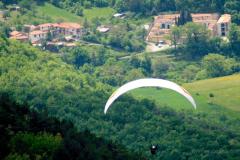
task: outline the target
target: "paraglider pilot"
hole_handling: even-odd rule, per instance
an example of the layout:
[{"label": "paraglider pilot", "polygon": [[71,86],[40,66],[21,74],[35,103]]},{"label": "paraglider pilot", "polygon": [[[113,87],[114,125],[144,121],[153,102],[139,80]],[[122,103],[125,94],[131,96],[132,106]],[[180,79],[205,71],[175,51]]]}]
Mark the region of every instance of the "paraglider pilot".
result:
[{"label": "paraglider pilot", "polygon": [[156,154],[158,149],[157,145],[152,145],[150,148],[151,154],[154,155]]}]

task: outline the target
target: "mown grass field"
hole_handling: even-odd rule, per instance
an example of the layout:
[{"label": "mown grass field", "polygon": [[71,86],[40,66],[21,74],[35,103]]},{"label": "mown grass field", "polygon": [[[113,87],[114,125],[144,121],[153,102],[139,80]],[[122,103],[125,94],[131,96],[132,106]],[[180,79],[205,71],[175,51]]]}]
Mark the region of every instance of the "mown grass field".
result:
[{"label": "mown grass field", "polygon": [[56,7],[51,4],[47,3],[45,3],[45,5],[40,6],[37,8],[38,14],[42,15],[46,15],[48,16],[55,21],[61,20],[65,21],[81,23],[83,22],[84,18],[86,18],[91,21],[93,19],[97,17],[100,18],[108,18],[112,17],[115,11],[114,9],[106,7],[104,8],[98,8],[84,9],[83,14],[84,12],[84,16],[82,17],[76,15],[63,9]]},{"label": "mown grass field", "polygon": [[[224,77],[205,80],[199,81],[192,83],[182,85],[193,95],[193,96],[197,104],[197,110],[193,112],[201,112],[215,114],[225,114],[236,117],[240,117],[240,74],[229,76]],[[154,100],[158,104],[162,106],[167,106],[173,108],[177,110],[193,110],[193,108],[189,102],[183,97],[177,93],[173,91],[166,89],[146,88],[142,88],[129,92],[134,96],[138,98],[146,98]],[[213,97],[208,96],[211,92],[215,96]]]},{"label": "mown grass field", "polygon": [[63,9],[58,8],[52,5],[53,4],[45,3],[45,5],[40,6],[39,5],[37,9],[38,13],[38,14],[42,15],[46,15],[48,16],[55,21],[61,20],[66,21],[75,22],[80,23],[82,20],[82,18],[71,13]]},{"label": "mown grass field", "polygon": [[99,18],[103,18],[110,19],[116,11],[113,9],[108,7],[102,8],[94,8],[96,7],[89,9],[85,9],[84,12],[84,18],[88,18],[86,19],[91,20],[97,17]]}]

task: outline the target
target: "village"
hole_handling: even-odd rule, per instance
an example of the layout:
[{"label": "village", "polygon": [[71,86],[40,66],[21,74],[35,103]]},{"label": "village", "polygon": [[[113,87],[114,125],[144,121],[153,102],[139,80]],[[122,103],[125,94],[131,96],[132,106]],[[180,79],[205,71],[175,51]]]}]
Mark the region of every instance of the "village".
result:
[{"label": "village", "polygon": [[[231,22],[231,15],[227,14],[222,15],[215,13],[207,13],[203,14],[191,14],[192,19],[193,23],[195,23],[206,26],[206,27],[210,32],[211,36],[215,36],[224,37],[228,36],[230,26]],[[150,42],[157,42],[165,40],[165,36],[171,33],[171,27],[176,25],[177,21],[175,21],[179,18],[180,14],[167,14],[165,15],[159,15],[154,17],[154,22],[150,25],[152,26],[150,30],[146,40]]]},{"label": "village", "polygon": [[[22,32],[18,31],[12,31],[10,34],[10,39],[13,39],[18,40],[24,42],[28,42],[29,40],[33,46],[37,46],[41,45],[43,41],[48,41],[48,44],[60,45],[64,45],[62,41],[69,42],[77,41],[84,34],[84,30],[82,26],[77,23],[73,23],[63,22],[61,23],[49,23],[41,24],[36,26],[32,25],[24,25],[23,31]],[[66,46],[74,46],[74,44],[72,43],[67,43]]]},{"label": "village", "polygon": [[[9,38],[17,40],[24,42],[30,42],[34,46],[42,46],[44,42],[45,46],[59,46],[72,47],[76,46],[76,42],[83,41],[82,37],[88,33],[88,29],[83,26],[82,24],[74,22],[64,22],[50,23],[45,23],[36,25],[30,24],[25,24],[19,32],[14,27],[10,33]],[[171,47],[171,41],[167,37],[171,32],[171,28],[177,25],[177,21],[181,15],[178,13],[173,14],[160,14],[154,17],[152,22],[146,24],[142,24],[146,30],[145,41],[147,45],[146,50],[152,52],[158,51],[164,49]],[[220,15],[219,13],[195,13],[191,14],[192,22],[205,26],[209,31],[212,37],[223,37],[225,40],[229,33],[231,22],[231,15],[227,14]],[[96,31],[105,34],[111,30],[111,25],[101,25],[96,28]],[[127,17],[125,13],[116,13],[111,16],[116,19],[123,20]],[[8,10],[15,10],[17,11],[21,9],[19,6],[15,5]],[[1,11],[0,14],[3,16],[8,11]]]},{"label": "village", "polygon": [[240,4],[240,0],[0,0],[0,154],[0,160],[179,160],[240,160]]}]

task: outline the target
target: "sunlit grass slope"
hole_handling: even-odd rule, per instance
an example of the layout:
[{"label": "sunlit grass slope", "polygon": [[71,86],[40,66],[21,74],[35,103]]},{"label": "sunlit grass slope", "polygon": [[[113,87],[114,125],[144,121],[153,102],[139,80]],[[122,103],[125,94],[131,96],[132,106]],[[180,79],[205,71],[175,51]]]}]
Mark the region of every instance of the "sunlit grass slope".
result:
[{"label": "sunlit grass slope", "polygon": [[[185,87],[194,93],[198,93],[208,101],[218,105],[224,106],[225,107],[236,111],[240,111],[240,73],[236,75],[228,76],[224,77],[211,79],[207,80],[197,81],[197,82],[184,85]],[[215,97],[211,98],[208,97],[211,92],[214,96]]]},{"label": "sunlit grass slope", "polygon": [[[197,104],[197,108],[196,112],[203,112],[225,113],[230,115],[234,115],[240,118],[240,74],[235,75],[218,78],[203,80],[192,83],[182,85],[193,95],[193,96]],[[146,98],[154,100],[158,104],[162,106],[168,106],[177,110],[187,109],[192,109],[191,105],[185,98],[178,94],[173,91],[165,89],[147,88],[142,88],[129,92],[138,98]],[[209,96],[210,92],[214,97]]]},{"label": "sunlit grass slope", "polygon": [[84,13],[84,18],[88,18],[86,19],[91,20],[97,17],[100,18],[104,18],[108,19],[112,17],[115,11],[114,9],[108,7],[100,8],[92,7],[94,8],[89,9],[85,9],[83,13]]},{"label": "sunlit grass slope", "polygon": [[80,23],[82,19],[82,18],[67,11],[63,9],[61,9],[52,5],[53,4],[45,3],[45,5],[40,6],[37,8],[38,12],[38,14],[43,14],[48,16],[52,19],[56,21],[58,20],[62,20],[67,21],[76,22]]},{"label": "sunlit grass slope", "polygon": [[84,16],[82,17],[76,15],[68,11],[54,6],[54,5],[47,3],[46,3],[43,5],[38,7],[38,14],[42,15],[46,15],[48,16],[55,21],[61,20],[66,21],[75,22],[79,23],[83,22],[84,18],[86,18],[89,20],[91,20],[97,17],[100,18],[108,18],[112,17],[113,13],[115,12],[114,9],[108,7],[102,8],[98,8],[84,9],[83,14],[84,12]]}]

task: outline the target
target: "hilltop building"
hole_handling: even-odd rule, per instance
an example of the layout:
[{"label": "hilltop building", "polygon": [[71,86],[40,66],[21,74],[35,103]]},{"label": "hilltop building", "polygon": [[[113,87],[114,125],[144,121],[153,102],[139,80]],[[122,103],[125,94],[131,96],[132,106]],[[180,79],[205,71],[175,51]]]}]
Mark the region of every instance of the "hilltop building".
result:
[{"label": "hilltop building", "polygon": [[[201,24],[205,26],[209,29],[212,36],[216,36],[223,37],[227,36],[229,32],[229,27],[231,23],[231,16],[228,14],[220,15],[216,13],[205,13],[203,14],[191,14],[192,18],[192,21],[195,23]],[[154,21],[150,28],[148,35],[146,39],[148,41],[157,43],[157,42],[165,40],[166,35],[170,34],[170,30],[172,26],[176,25],[177,21],[177,20],[180,16],[180,14],[168,14],[164,15],[159,15],[154,17]]]}]

